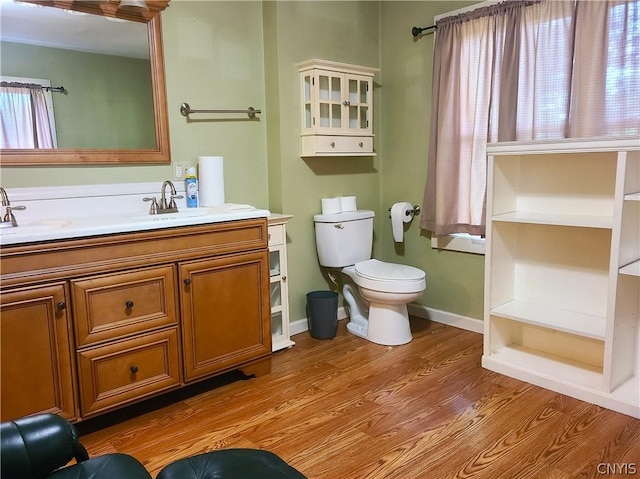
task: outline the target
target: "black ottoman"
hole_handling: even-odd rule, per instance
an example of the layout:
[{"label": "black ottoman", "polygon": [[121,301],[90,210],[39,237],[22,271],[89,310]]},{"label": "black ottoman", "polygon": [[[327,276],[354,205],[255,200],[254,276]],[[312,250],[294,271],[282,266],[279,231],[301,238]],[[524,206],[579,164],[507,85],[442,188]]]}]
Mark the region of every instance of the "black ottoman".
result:
[{"label": "black ottoman", "polygon": [[172,463],[163,468],[156,479],[302,479],[308,478],[289,465],[276,455],[268,451],[252,449],[224,449],[210,452],[182,459]]}]

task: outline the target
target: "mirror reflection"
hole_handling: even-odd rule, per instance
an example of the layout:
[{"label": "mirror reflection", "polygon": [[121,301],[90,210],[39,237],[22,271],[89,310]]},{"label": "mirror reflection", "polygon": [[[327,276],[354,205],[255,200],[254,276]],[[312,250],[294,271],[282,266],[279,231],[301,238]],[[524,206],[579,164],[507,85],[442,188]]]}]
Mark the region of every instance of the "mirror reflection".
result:
[{"label": "mirror reflection", "polygon": [[2,6],[2,23],[0,31],[2,62],[0,69],[2,85],[0,89],[2,128],[0,148],[75,148],[122,149],[155,148],[155,136],[151,74],[146,24],[48,7],[32,7],[25,4],[6,2]]},{"label": "mirror reflection", "polygon": [[158,13],[166,7],[167,1],[148,1],[149,9],[132,12],[119,8],[119,2],[87,2],[72,0],[43,1],[28,3],[0,0],[1,15],[0,20],[0,118],[2,122],[0,133],[1,163],[7,165],[97,163],[169,163],[169,158],[161,35]]}]

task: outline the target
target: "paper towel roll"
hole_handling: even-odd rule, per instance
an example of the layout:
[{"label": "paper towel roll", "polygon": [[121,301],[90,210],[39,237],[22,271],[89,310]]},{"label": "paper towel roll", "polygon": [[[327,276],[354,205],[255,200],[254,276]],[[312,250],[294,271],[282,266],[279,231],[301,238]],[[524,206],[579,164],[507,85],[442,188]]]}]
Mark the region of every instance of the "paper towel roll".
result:
[{"label": "paper towel roll", "polygon": [[348,212],[355,211],[357,210],[356,201],[356,196],[342,196],[344,197],[340,197],[341,203],[341,211],[344,212]]},{"label": "paper towel roll", "polygon": [[403,224],[410,222],[413,218],[413,206],[407,202],[400,202],[392,205],[391,210],[391,219],[393,236],[395,242],[403,242],[404,230]]},{"label": "paper towel roll", "polygon": [[322,198],[321,200],[322,210],[322,214],[333,214],[342,212],[341,203],[341,197],[332,197],[330,198]]},{"label": "paper towel roll", "polygon": [[199,170],[199,176],[198,180],[199,188],[199,205],[204,207],[221,205],[225,203],[224,183],[223,156],[200,156],[198,164]]}]

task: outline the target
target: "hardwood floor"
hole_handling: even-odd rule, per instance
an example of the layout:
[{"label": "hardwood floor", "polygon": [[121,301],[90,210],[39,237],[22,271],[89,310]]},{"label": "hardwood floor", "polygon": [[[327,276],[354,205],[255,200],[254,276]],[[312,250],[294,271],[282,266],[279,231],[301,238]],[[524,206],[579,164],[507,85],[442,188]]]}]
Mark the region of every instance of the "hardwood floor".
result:
[{"label": "hardwood floor", "polygon": [[242,381],[235,373],[78,425],[90,456],[116,451],[130,454],[142,461],[154,477],[164,465],[183,457],[220,448],[248,447],[272,450],[311,479],[400,478],[404,479],[485,478],[519,478],[554,479],[640,476],[640,420],[595,406],[482,369],[480,363],[482,348],[481,335],[420,319],[412,319],[413,342],[394,348],[374,344],[346,333],[345,321],[341,321],[337,337],[331,340],[314,340],[306,333],[295,336],[296,346],[274,354],[271,374]]}]

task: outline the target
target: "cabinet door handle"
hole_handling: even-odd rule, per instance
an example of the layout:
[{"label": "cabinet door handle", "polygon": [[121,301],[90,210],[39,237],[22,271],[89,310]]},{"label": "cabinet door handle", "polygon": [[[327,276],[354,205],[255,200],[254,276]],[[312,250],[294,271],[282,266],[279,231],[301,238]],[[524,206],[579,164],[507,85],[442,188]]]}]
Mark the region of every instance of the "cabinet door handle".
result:
[{"label": "cabinet door handle", "polygon": [[132,374],[136,374],[138,372],[139,368],[135,365],[134,365],[130,367],[130,370]]},{"label": "cabinet door handle", "polygon": [[191,280],[190,278],[187,278],[184,280],[184,284],[188,286],[191,284]]},{"label": "cabinet door handle", "polygon": [[125,303],[126,308],[129,309],[133,308],[135,303],[133,301],[129,300]]},{"label": "cabinet door handle", "polygon": [[58,311],[62,311],[66,309],[66,303],[64,302],[58,302],[56,305],[56,307]]},{"label": "cabinet door handle", "polygon": [[343,103],[344,106],[346,107],[350,106],[350,101],[346,100]]},{"label": "cabinet door handle", "polygon": [[283,282],[286,282],[287,278],[286,276],[283,276],[282,279]]}]

